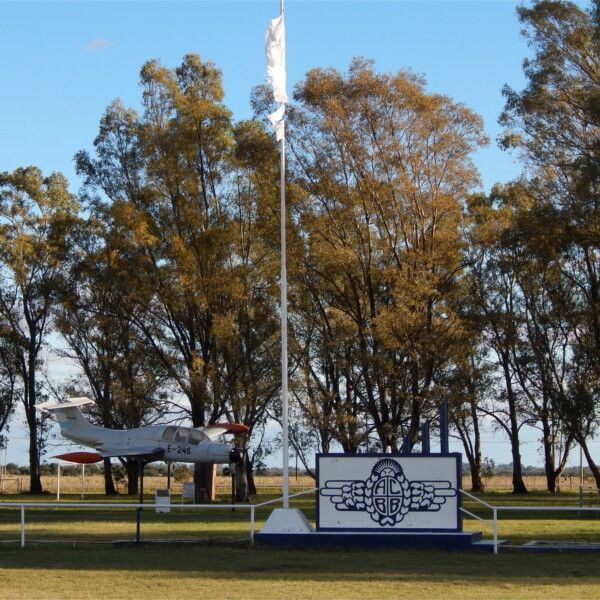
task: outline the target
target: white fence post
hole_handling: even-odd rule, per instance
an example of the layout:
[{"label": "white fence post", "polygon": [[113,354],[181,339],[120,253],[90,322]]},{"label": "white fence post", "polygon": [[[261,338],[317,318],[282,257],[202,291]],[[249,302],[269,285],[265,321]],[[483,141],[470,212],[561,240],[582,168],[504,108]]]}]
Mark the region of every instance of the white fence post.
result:
[{"label": "white fence post", "polygon": [[498,554],[498,541],[497,520],[497,508],[493,508],[493,540],[494,554]]},{"label": "white fence post", "polygon": [[251,521],[250,536],[251,544],[254,544],[255,526],[255,509],[253,505],[252,504],[250,509],[251,513]]},{"label": "white fence post", "polygon": [[22,504],[20,510],[21,532],[21,536],[20,543],[22,549],[25,545],[25,508]]}]

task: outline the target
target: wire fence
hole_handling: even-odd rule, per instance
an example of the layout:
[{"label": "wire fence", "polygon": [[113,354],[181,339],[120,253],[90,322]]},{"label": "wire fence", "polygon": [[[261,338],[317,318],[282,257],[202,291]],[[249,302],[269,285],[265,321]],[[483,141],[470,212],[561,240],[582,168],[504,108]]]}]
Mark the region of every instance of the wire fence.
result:
[{"label": "wire fence", "polygon": [[[108,502],[0,502],[0,541],[11,543],[17,542],[24,548],[27,540],[38,542],[66,542],[71,543],[94,542],[99,543],[169,541],[179,542],[204,541],[240,541],[253,543],[255,531],[266,519],[272,507],[282,503],[282,496],[253,504],[212,503],[208,504],[180,504],[174,503],[164,506],[148,503]],[[293,505],[295,500],[314,493],[313,488],[290,495]]]},{"label": "wire fence", "polygon": [[[108,502],[0,502],[0,543],[18,543],[22,548],[29,542],[114,543],[167,542],[215,541],[253,543],[255,534],[267,519],[273,507],[281,505],[283,498],[278,496],[254,503],[169,504],[167,512],[159,512],[165,508],[154,503]],[[508,521],[515,518],[538,521],[528,531],[540,532],[542,539],[559,530],[561,519],[570,520],[561,534],[565,540],[571,534],[576,535],[576,520],[581,519],[582,530],[588,538],[600,540],[600,523],[588,521],[600,517],[600,506],[578,506],[577,495],[573,494],[573,505],[543,506],[535,503],[514,505],[503,503],[507,499],[493,498],[483,499],[464,490],[459,490],[464,499],[461,508],[464,518],[471,521],[468,530],[474,525],[490,535],[495,555],[501,548],[501,534],[510,528]],[[314,520],[316,491],[313,487],[290,494],[290,505],[303,511],[310,520]]]}]

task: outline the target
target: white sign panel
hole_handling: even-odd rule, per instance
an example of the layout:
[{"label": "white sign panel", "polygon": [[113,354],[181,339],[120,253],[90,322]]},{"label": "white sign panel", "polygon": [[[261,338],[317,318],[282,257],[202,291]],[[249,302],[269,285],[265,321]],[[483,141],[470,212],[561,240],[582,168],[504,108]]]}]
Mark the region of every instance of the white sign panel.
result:
[{"label": "white sign panel", "polygon": [[156,513],[166,513],[170,512],[171,498],[169,489],[155,489],[155,509]]},{"label": "white sign panel", "polygon": [[372,455],[326,454],[317,456],[318,482],[317,515],[317,530],[376,531],[460,531],[459,492],[461,473],[460,454],[444,455],[401,455],[382,454]]}]

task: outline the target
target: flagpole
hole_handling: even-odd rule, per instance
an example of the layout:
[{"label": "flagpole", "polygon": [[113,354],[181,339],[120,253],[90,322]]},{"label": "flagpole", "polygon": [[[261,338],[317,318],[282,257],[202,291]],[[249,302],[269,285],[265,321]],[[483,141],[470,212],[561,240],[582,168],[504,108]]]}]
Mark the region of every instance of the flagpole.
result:
[{"label": "flagpole", "polygon": [[[286,208],[285,185],[286,177],[285,142],[285,103],[284,105],[284,114],[283,131],[280,144],[280,229],[281,251],[280,294],[281,336],[281,390],[282,412],[282,442],[283,508],[289,508],[289,464],[288,383],[288,350],[287,343],[288,325],[287,302],[287,271],[286,248]],[[284,0],[280,0],[280,16],[284,16]]]}]

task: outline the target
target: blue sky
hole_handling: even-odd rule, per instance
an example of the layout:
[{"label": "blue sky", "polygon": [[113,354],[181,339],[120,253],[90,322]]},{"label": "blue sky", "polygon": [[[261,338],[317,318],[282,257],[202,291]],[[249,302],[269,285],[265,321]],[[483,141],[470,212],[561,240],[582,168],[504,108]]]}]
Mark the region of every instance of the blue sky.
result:
[{"label": "blue sky", "polygon": [[[278,0],[231,2],[0,2],[0,20],[3,24],[0,40],[0,83],[0,171],[35,163],[46,172],[59,170],[66,174],[76,191],[79,183],[74,173],[72,157],[77,150],[91,147],[103,109],[117,96],[132,107],[139,104],[138,72],[143,62],[155,57],[168,66],[176,66],[185,53],[194,52],[215,63],[222,69],[227,102],[237,120],[250,117],[249,96],[252,86],[264,81],[264,33],[268,20],[278,13]],[[497,117],[502,108],[501,87],[506,83],[518,88],[524,84],[520,66],[528,48],[519,34],[514,2],[412,2],[344,1],[328,2],[288,0],[286,4],[289,90],[311,67],[331,65],[343,71],[355,55],[373,59],[380,70],[410,69],[426,77],[431,91],[443,92],[464,103],[483,116],[492,144],[476,156],[485,186],[514,177],[518,170],[512,158],[498,149],[493,139],[498,135]]]},{"label": "blue sky", "polygon": [[[0,2],[0,57],[0,172],[33,163],[46,172],[63,171],[75,192],[81,183],[75,175],[72,157],[76,151],[91,147],[103,109],[117,96],[128,106],[139,106],[138,72],[143,62],[154,58],[175,67],[186,53],[194,52],[215,63],[222,69],[227,103],[237,120],[251,117],[249,98],[251,87],[264,81],[264,33],[269,19],[278,15],[278,0],[233,2]],[[528,51],[515,14],[517,3],[506,1],[437,2],[321,1],[286,0],[287,54],[289,91],[312,66],[333,66],[344,71],[355,55],[374,59],[379,70],[409,69],[426,77],[430,91],[445,93],[482,115],[491,144],[475,156],[486,188],[518,175],[518,166],[510,156],[498,149],[495,140],[499,132],[497,119],[503,105],[501,86],[508,84],[518,89],[525,85],[520,66]],[[485,454],[501,462],[510,462],[509,448],[499,434],[488,433]],[[25,463],[25,439],[17,420],[10,434],[9,460]],[[535,432],[529,432],[523,450],[525,464],[539,464]]]}]

